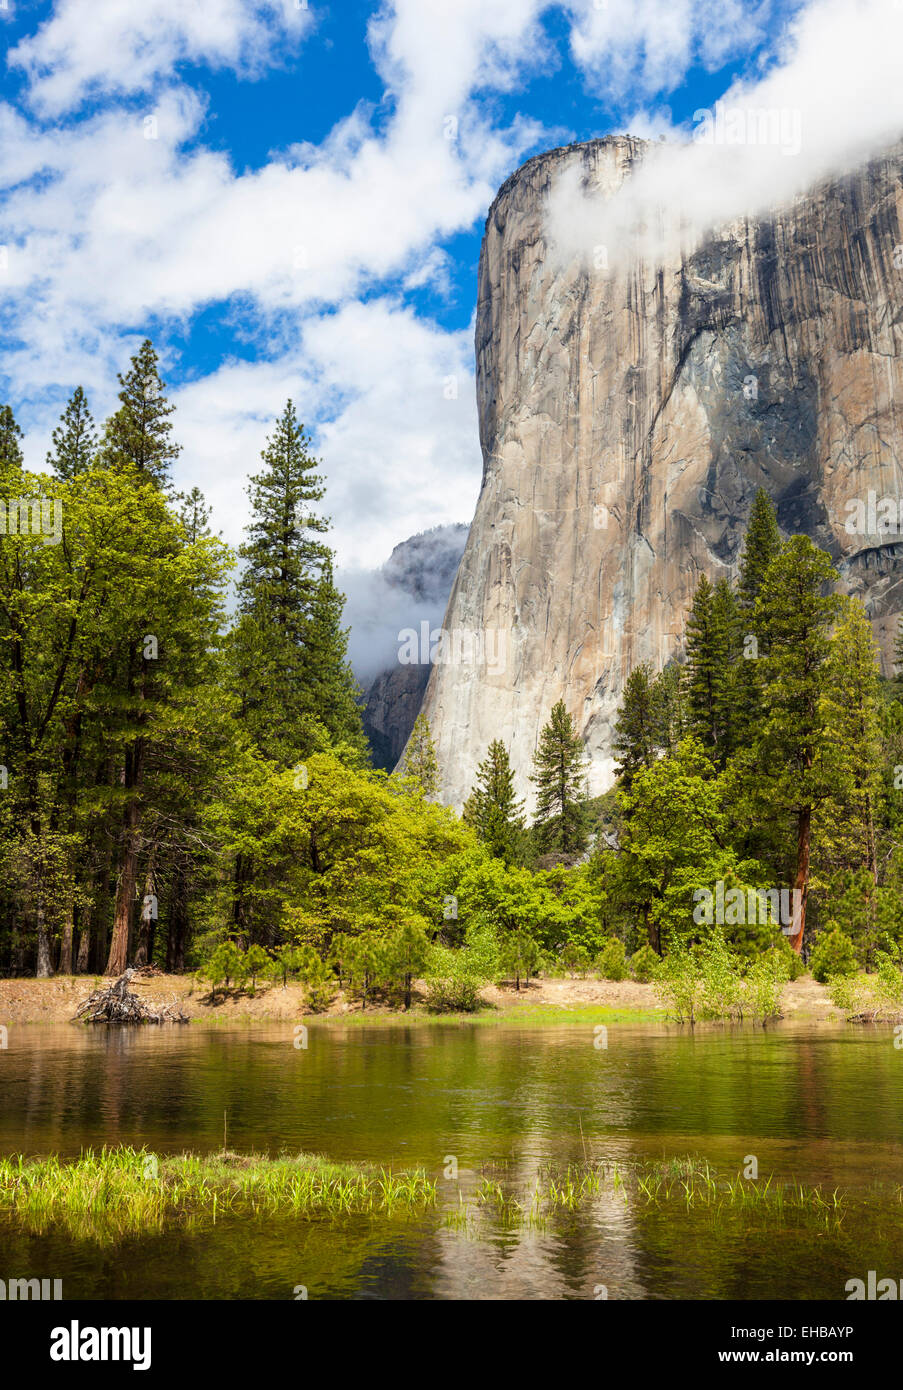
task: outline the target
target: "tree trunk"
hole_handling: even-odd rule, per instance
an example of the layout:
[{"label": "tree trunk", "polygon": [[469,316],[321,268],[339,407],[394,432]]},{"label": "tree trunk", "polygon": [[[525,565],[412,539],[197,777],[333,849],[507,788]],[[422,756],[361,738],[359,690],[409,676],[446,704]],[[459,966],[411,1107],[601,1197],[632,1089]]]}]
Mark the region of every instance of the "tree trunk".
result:
[{"label": "tree trunk", "polygon": [[36,910],[37,955],[36,962],[36,978],[47,978],[53,974],[50,955],[50,940],[43,903],[39,901]]},{"label": "tree trunk", "polygon": [[124,819],[124,850],[116,897],[112,938],[105,972],[107,976],[121,977],[127,967],[132,907],[135,898],[137,879],[140,812],[137,797],[132,797],[127,808]]},{"label": "tree trunk", "polygon": [[[798,820],[798,835],[797,866],[794,886],[795,892],[799,894],[799,912],[793,923],[794,929],[789,936],[790,946],[800,956],[805,932],[809,874],[811,835],[811,805],[800,809]],[[794,908],[797,900],[794,896]]]},{"label": "tree trunk", "polygon": [[81,928],[75,970],[76,974],[84,974],[88,972],[90,967],[91,934],[91,916],[90,911],[86,910],[84,916],[84,923]]},{"label": "tree trunk", "polygon": [[62,931],[61,946],[58,973],[64,975],[71,975],[73,971],[73,907],[71,901],[67,908]]},{"label": "tree trunk", "polygon": [[179,867],[176,872],[170,904],[166,956],[166,973],[181,973],[184,969],[184,954],[187,935],[187,897],[188,893],[187,876],[183,867]]},{"label": "tree trunk", "polygon": [[135,954],[135,964],[139,967],[147,965],[152,957],[154,930],[155,908],[154,857],[154,851],[152,850],[146,872],[137,948]]}]

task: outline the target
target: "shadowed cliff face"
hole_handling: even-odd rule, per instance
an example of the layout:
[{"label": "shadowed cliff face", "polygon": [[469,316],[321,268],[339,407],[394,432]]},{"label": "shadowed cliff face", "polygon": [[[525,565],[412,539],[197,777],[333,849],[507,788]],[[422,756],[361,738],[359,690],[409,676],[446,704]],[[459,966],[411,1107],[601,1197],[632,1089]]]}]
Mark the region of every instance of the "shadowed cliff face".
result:
[{"label": "shadowed cliff face", "polygon": [[562,170],[578,165],[585,188],[606,197],[615,193],[648,148],[642,141],[620,137],[550,152],[532,160],[506,182],[490,210],[481,254],[476,338],[477,388],[485,475],[477,511],[449,603],[445,628],[498,633],[506,654],[503,670],[474,662],[440,663],[432,674],[424,705],[437,743],[445,800],[461,804],[491,738],[508,744],[523,792],[541,726],[562,697],[588,743],[594,792],[611,783],[611,733],[626,674],[643,659],[659,667],[676,651],[698,576],[734,574],[754,492],[762,485],[774,498],[783,530],[805,532],[834,556],[846,589],[864,598],[887,660],[900,608],[903,546],[893,537],[847,533],[849,499],[901,495],[899,411],[903,402],[900,325],[903,271],[893,264],[900,242],[902,148],[764,218],[736,220],[689,249],[679,245],[651,259],[623,247],[611,259],[592,250],[565,263],[549,244],[546,215],[549,197]]},{"label": "shadowed cliff face", "polygon": [[354,622],[362,641],[355,651],[359,658],[379,656],[380,671],[362,683],[365,696],[362,718],[374,765],[391,771],[402,753],[420,709],[430,672],[429,664],[399,664],[399,632],[406,628],[418,631],[424,620],[430,630],[437,627],[448,598],[467,536],[467,526],[460,523],[436,527],[399,543],[382,569],[367,576],[373,602],[372,612],[361,612],[360,596],[355,603]]}]

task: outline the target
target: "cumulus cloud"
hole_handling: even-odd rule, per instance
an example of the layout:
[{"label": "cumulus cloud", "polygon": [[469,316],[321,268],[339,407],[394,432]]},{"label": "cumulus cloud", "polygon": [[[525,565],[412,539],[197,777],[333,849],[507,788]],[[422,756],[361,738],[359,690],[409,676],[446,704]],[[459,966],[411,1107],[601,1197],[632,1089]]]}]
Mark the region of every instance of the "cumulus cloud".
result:
[{"label": "cumulus cloud", "polygon": [[313,10],[289,0],[202,0],[59,0],[51,17],[10,51],[9,64],[22,70],[28,79],[28,103],[43,117],[57,117],[76,108],[89,99],[125,96],[152,90],[159,78],[168,76],[179,63],[202,62],[213,68],[230,67],[249,77],[258,74],[313,28]]},{"label": "cumulus cloud", "polygon": [[333,520],[332,541],[343,568],[375,567],[383,561],[397,539],[434,526],[452,517],[471,520],[481,477],[472,364],[472,329],[450,334],[390,298],[346,305],[334,315],[305,319],[293,349],[273,361],[232,362],[174,392],[178,434],[185,447],[177,477],[201,487],[213,505],[215,522],[230,542],[239,542],[247,519],[246,476],[258,468],[261,449],[286,398],[293,399],[300,418],[314,434],[315,452],[323,459],[328,488],[323,507]]}]

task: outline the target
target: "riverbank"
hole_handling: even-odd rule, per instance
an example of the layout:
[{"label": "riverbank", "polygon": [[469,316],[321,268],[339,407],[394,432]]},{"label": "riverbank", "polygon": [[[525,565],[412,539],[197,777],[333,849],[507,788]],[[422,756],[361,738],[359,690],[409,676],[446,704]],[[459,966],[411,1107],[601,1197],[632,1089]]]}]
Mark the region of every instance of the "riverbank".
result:
[{"label": "riverbank", "polygon": [[[441,1022],[444,1016],[426,1013],[419,990],[410,1014],[380,1007],[362,1009],[359,1001],[338,990],[327,1011],[312,1016],[306,1008],[305,991],[301,985],[260,985],[252,996],[249,992],[213,996],[191,976],[161,975],[135,979],[132,986],[153,1006],[176,1003],[193,1024],[206,1023],[223,1026],[284,1020],[360,1024],[400,1020]],[[487,1023],[558,1024],[572,1022],[662,1022],[666,1013],[652,985],[574,977],[534,980],[519,992],[512,987],[487,987],[483,992],[485,1008],[468,1020]],[[32,978],[0,980],[0,1025],[69,1022],[79,1005],[101,982],[94,976],[58,977],[38,980]],[[807,974],[784,987],[781,1010],[785,1018],[803,1021],[838,1021],[842,1015],[832,1004],[826,988]]]}]

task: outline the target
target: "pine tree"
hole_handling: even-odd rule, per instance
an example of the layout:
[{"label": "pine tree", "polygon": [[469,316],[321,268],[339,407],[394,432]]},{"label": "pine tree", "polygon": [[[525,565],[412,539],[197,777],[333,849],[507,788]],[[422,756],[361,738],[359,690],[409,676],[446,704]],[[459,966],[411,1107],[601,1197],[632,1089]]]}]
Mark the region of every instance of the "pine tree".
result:
[{"label": "pine tree", "polygon": [[138,352],[132,358],[126,375],[118,374],[120,407],[106,423],[101,448],[101,458],[108,467],[129,464],[162,486],[167,482],[170,464],[181,453],[181,447],[171,440],[172,427],[170,417],[176,408],[166,400],[158,369],[158,358],[150,340],[145,340]]},{"label": "pine tree", "polygon": [[47,453],[47,463],[59,477],[69,480],[89,467],[97,451],[97,439],[93,420],[83,388],[78,386],[70,399],[60,420],[60,424],[52,433],[53,449]]},{"label": "pine tree", "polygon": [[815,809],[838,789],[839,776],[823,695],[831,646],[829,630],[839,607],[837,599],[823,590],[837,578],[829,556],[804,536],[791,537],[767,571],[756,604],[756,621],[767,640],[767,654],[763,659],[763,728],[756,752],[757,767],[768,782],[768,806],[793,816],[796,824],[796,863],[793,887],[800,892],[801,911],[791,945],[800,953],[805,929],[810,870],[812,814]]},{"label": "pine tree", "polygon": [[22,432],[16,421],[10,405],[5,405],[0,408],[0,468],[5,472],[9,470],[20,470],[24,465],[24,461],[20,441],[22,437]]},{"label": "pine tree", "polygon": [[667,753],[673,752],[685,735],[687,728],[687,718],[686,699],[683,684],[681,667],[672,660],[655,679],[651,688],[651,700],[654,735],[654,745]]},{"label": "pine tree", "polygon": [[737,611],[733,594],[727,581],[722,578],[714,589],[703,574],[698,583],[687,625],[685,677],[690,730],[723,767],[733,748],[732,726],[734,722],[733,671],[737,642]]},{"label": "pine tree", "polygon": [[436,797],[439,789],[439,770],[437,757],[428,720],[421,712],[416,719],[404,753],[403,764],[403,773],[417,781],[426,797]]},{"label": "pine tree", "polygon": [[642,663],[631,671],[625,684],[615,726],[613,748],[618,760],[616,766],[622,785],[628,789],[639,768],[651,766],[654,761],[658,739],[656,703],[653,696],[653,684],[649,663]]},{"label": "pine tree", "polygon": [[781,538],[774,506],[766,491],[760,488],[756,493],[751,510],[740,567],[738,590],[740,607],[748,611],[752,611],[769,567],[781,550]]},{"label": "pine tree", "polygon": [[875,884],[878,878],[877,835],[877,812],[881,783],[881,702],[878,654],[871,625],[860,601],[843,597],[840,618],[831,637],[831,649],[824,686],[830,744],[844,774],[844,785],[833,809],[831,837],[844,869],[867,870]]},{"label": "pine tree", "polygon": [[487,846],[491,854],[507,863],[511,863],[516,856],[518,837],[524,826],[523,813],[523,802],[516,799],[513,774],[508,753],[502,741],[495,740],[490,744],[486,759],[478,765],[476,782],[464,807],[463,819],[474,828],[478,836]]},{"label": "pine tree", "polygon": [[179,517],[184,527],[189,541],[193,543],[200,539],[211,535],[210,524],[211,509],[201,491],[196,485],[187,493],[178,493],[175,500],[179,505]]},{"label": "pine tree", "polygon": [[586,757],[582,741],[577,733],[563,701],[558,701],[552,709],[550,719],[541,732],[539,746],[534,756],[534,773],[530,779],[537,788],[537,802],[534,824],[538,829],[540,841],[544,848],[570,855],[578,853],[585,847],[587,839],[585,808],[586,798]]},{"label": "pine tree", "polygon": [[343,746],[354,762],[367,761],[367,742],[362,727],[359,701],[361,692],[348,661],[347,650],[349,629],[342,627],[345,597],[334,585],[331,557],[323,563],[314,591],[309,618],[305,631],[302,670],[302,687],[311,721],[317,721],[326,731],[333,746]]},{"label": "pine tree", "polygon": [[781,551],[781,540],[773,504],[765,491],[760,488],[753,503],[738,580],[737,617],[738,658],[734,672],[732,735],[732,748],[751,751],[761,731],[763,717],[763,668],[760,661],[767,655],[768,635],[756,618],[756,600],[771,566]]},{"label": "pine tree", "polygon": [[359,761],[367,750],[357,703],[358,691],[347,660],[347,632],[341,625],[344,598],[334,586],[331,549],[321,538],[330,524],[313,509],[326,492],[308,438],[289,400],[262,454],[264,469],[251,478],[249,490],[252,512],[247,541],[238,551],[246,566],[238,586],[239,622],[232,645],[243,716],[255,740],[265,755],[288,764],[329,740],[345,745]]}]

